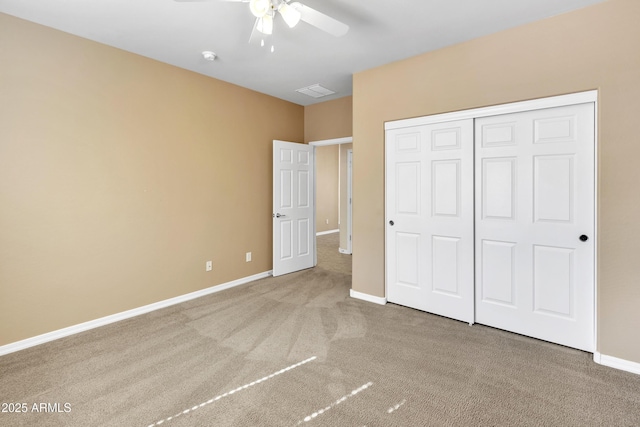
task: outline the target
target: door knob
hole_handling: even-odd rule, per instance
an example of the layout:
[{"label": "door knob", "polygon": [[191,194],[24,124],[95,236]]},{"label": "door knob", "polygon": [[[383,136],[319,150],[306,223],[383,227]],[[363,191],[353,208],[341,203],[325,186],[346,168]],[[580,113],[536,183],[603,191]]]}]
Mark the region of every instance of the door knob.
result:
[{"label": "door knob", "polygon": [[277,213],[276,216],[276,218],[286,217],[287,216],[279,213]]},{"label": "door knob", "polygon": [[392,227],[394,225],[394,221],[392,220],[390,220],[389,223]]},{"label": "door knob", "polygon": [[579,238],[582,242],[586,242],[587,241],[589,237],[588,236],[583,234],[583,236],[582,234]]}]

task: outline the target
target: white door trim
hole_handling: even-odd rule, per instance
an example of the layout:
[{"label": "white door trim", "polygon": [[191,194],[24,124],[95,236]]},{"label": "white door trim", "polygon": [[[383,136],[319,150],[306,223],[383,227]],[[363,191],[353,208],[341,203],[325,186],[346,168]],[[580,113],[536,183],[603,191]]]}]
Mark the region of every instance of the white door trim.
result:
[{"label": "white door trim", "polygon": [[[599,151],[598,124],[599,111],[598,104],[598,89],[576,93],[491,106],[421,117],[385,122],[385,131],[395,129],[465,119],[470,119],[527,111],[586,103],[594,103],[595,124],[594,141],[595,159],[594,182],[595,180],[594,198],[594,309],[594,361],[601,363],[596,356],[599,350],[598,343],[598,297],[599,293],[598,274],[598,262],[599,258],[598,249],[599,232],[598,221],[598,207],[599,203],[598,184],[599,180],[598,155]],[[385,300],[386,298],[386,283],[385,285]]]},{"label": "white door trim", "polygon": [[352,209],[353,205],[352,200],[352,172],[353,150],[350,148],[347,152],[347,216],[347,254],[352,254]]},{"label": "white door trim", "polygon": [[599,183],[599,133],[599,120],[598,90],[595,91],[594,110],[594,266],[594,309],[593,316],[594,318],[593,329],[594,344],[593,342],[594,354],[594,361],[600,363],[596,357],[599,353],[598,324],[598,263],[599,257],[598,253],[599,219],[598,215],[599,197],[598,191]]},{"label": "white door trim", "polygon": [[597,90],[583,92],[540,99],[531,100],[478,108],[434,115],[400,120],[385,122],[385,130],[452,121],[468,119],[474,119],[491,116],[528,111],[593,102],[597,102],[598,96]]},{"label": "white door trim", "polygon": [[309,142],[309,145],[316,146],[322,146],[335,145],[349,143],[353,142],[353,138],[351,137],[342,137],[344,138],[339,138],[323,140],[313,141]]}]

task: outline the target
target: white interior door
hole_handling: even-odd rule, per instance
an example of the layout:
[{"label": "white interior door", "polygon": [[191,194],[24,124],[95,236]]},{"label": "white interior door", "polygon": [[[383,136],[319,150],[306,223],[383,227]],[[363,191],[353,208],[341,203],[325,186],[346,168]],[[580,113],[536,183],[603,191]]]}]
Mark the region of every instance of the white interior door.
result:
[{"label": "white interior door", "polygon": [[386,251],[387,297],[388,301],[471,323],[473,322],[474,287],[473,198],[473,120],[466,120],[388,130],[386,136]]},{"label": "white interior door", "polygon": [[595,191],[594,162],[594,103],[584,104],[476,119],[476,191],[476,322],[588,351],[594,351],[594,197]]},{"label": "white interior door", "polygon": [[277,276],[308,268],[313,267],[315,262],[315,251],[314,242],[315,230],[314,207],[314,147],[308,145],[274,140],[273,145],[273,275]]}]

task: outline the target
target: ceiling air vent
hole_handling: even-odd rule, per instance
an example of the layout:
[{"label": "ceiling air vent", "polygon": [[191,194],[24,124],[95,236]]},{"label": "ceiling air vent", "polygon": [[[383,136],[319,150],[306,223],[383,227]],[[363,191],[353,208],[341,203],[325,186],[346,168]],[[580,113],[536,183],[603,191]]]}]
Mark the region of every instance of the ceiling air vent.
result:
[{"label": "ceiling air vent", "polygon": [[319,98],[337,93],[333,91],[323,87],[318,84],[315,84],[310,86],[302,88],[295,90],[298,92],[310,96],[314,98]]}]

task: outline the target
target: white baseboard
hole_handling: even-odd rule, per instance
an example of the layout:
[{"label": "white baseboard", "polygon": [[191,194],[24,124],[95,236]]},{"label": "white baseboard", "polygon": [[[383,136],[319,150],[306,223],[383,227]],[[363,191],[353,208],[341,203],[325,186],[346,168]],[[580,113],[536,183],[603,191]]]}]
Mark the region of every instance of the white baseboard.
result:
[{"label": "white baseboard", "polygon": [[350,289],[350,297],[381,305],[386,305],[387,301],[385,297],[378,297],[363,293],[355,291],[352,289]]},{"label": "white baseboard", "polygon": [[224,290],[260,279],[268,277],[272,275],[272,271],[267,271],[204,289],[129,310],[93,320],[54,331],[5,345],[0,347],[0,356],[4,355],[75,334],[147,313],[153,311],[184,302]]},{"label": "white baseboard", "polygon": [[339,229],[333,229],[335,230],[330,230],[321,232],[317,232],[316,235],[317,236],[325,235],[329,234],[338,233],[339,231]]},{"label": "white baseboard", "polygon": [[640,375],[640,363],[630,361],[623,359],[617,358],[612,356],[604,355],[598,352],[594,352],[594,362],[606,366],[625,371]]},{"label": "white baseboard", "polygon": [[339,252],[342,254],[344,254],[351,255],[351,251],[350,253],[347,249],[339,248]]}]

